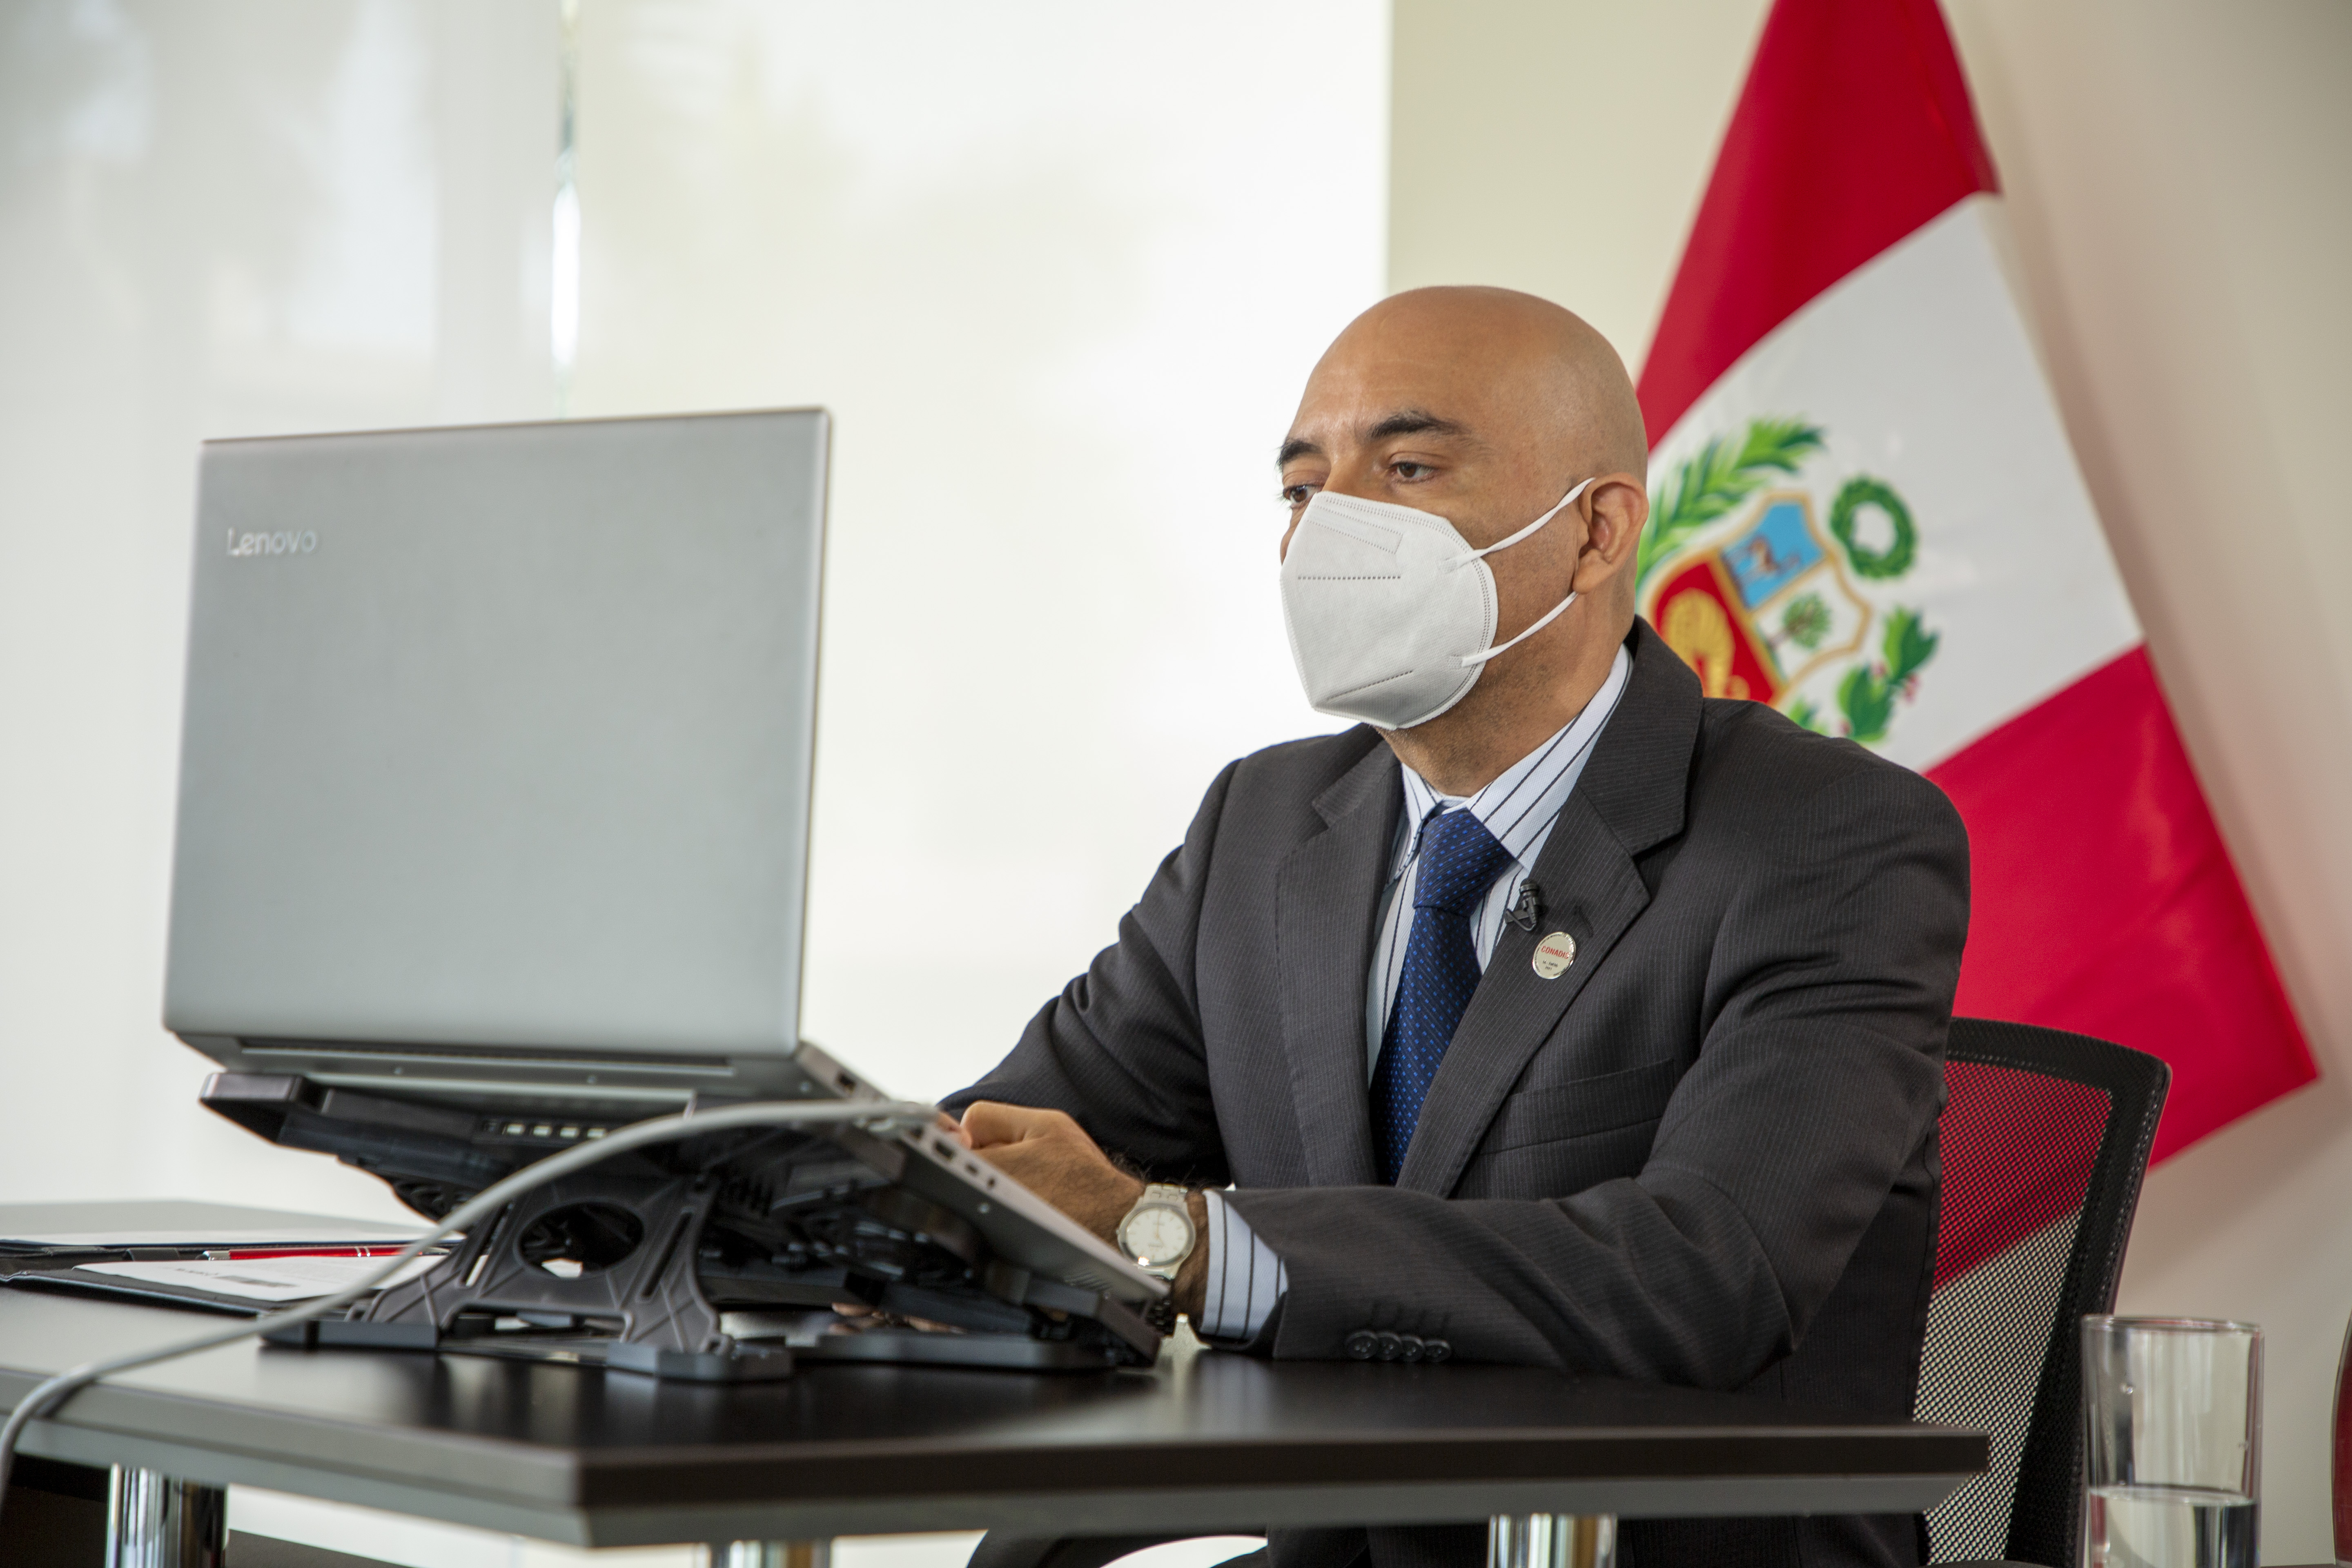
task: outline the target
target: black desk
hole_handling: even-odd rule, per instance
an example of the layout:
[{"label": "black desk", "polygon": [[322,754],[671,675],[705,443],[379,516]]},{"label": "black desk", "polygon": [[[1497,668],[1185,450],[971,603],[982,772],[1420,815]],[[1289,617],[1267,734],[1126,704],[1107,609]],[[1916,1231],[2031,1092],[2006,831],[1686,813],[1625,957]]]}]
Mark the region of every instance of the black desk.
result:
[{"label": "black desk", "polygon": [[[1983,1436],[1938,1427],[1859,1425],[1740,1398],[1490,1366],[1265,1363],[1211,1352],[1168,1355],[1156,1372],[1064,1376],[850,1366],[813,1367],[787,1383],[727,1389],[477,1356],[293,1351],[238,1344],[148,1369],[77,1395],[59,1417],[31,1427],[26,1452],[86,1465],[134,1467],[210,1486],[247,1484],[576,1544],[617,1545],[1007,1527],[1030,1533],[1197,1529],[1205,1526],[1476,1520],[1511,1513],[1656,1515],[1914,1510],[1931,1505],[1986,1464]],[[43,1373],[107,1352],[177,1337],[205,1320],[171,1310],[0,1289],[0,1405],[13,1406]]]}]

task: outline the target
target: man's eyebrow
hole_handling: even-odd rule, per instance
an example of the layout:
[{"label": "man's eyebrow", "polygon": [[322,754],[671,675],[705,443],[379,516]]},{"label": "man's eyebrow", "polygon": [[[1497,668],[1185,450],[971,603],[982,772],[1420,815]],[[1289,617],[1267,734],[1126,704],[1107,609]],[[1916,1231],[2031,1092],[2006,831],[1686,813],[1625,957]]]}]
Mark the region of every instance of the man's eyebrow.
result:
[{"label": "man's eyebrow", "polygon": [[1456,422],[1441,417],[1423,409],[1407,409],[1386,416],[1365,432],[1364,439],[1368,442],[1376,442],[1400,436],[1424,434],[1453,436],[1467,434],[1465,427]]},{"label": "man's eyebrow", "polygon": [[[1366,430],[1362,438],[1369,444],[1394,437],[1411,435],[1468,436],[1467,426],[1417,407],[1391,414]],[[1293,437],[1281,445],[1276,457],[1277,468],[1298,458],[1326,455],[1318,445],[1303,437]]]}]

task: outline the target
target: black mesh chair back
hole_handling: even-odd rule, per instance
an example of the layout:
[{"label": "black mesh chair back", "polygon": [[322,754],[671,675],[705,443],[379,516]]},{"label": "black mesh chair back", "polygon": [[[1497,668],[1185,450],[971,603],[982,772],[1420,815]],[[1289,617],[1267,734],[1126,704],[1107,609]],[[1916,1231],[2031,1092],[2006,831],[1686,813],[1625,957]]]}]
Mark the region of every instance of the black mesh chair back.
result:
[{"label": "black mesh chair back", "polygon": [[2171,1074],[2160,1059],[2090,1037],[2022,1025],[1956,1017],[1949,1035],[1940,1139],[1942,1173],[1940,1230],[1916,1411],[1916,1419],[1989,1432],[1990,1468],[1926,1515],[1930,1563],[2006,1560],[2053,1568],[2078,1568],[2082,1466],[2078,1317],[2111,1310],[2140,1186]]}]

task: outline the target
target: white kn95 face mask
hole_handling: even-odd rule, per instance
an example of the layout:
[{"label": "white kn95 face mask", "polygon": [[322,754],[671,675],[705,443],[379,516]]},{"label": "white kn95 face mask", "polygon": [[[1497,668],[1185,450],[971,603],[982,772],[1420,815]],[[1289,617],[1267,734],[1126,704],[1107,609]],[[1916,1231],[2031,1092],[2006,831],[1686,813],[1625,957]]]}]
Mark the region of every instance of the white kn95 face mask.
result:
[{"label": "white kn95 face mask", "polygon": [[1307,503],[1282,563],[1281,589],[1290,646],[1309,703],[1319,711],[1394,731],[1412,728],[1441,715],[1467,696],[1487,661],[1549,624],[1577,599],[1573,592],[1509,641],[1494,646],[1498,605],[1493,575],[1482,558],[1528,538],[1569,506],[1592,481],[1587,479],[1538,520],[1484,550],[1473,550],[1446,518],[1402,505],[1319,490]]}]

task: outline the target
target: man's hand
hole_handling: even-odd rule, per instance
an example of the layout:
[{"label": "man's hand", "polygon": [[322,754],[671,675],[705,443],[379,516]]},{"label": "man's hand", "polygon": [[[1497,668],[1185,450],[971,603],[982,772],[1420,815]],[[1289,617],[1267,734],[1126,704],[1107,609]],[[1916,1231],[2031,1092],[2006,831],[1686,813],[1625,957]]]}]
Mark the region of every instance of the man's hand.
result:
[{"label": "man's hand", "polygon": [[[956,1134],[964,1144],[1116,1248],[1118,1226],[1145,1189],[1146,1183],[1117,1167],[1076,1122],[1065,1112],[981,1101],[967,1108]],[[1177,1310],[1199,1319],[1206,1271],[1205,1202],[1197,1192],[1187,1198],[1197,1240],[1174,1282]]]},{"label": "man's hand", "polygon": [[1144,1182],[1118,1169],[1076,1122],[1065,1112],[981,1101],[967,1109],[959,1133],[966,1145],[1115,1247],[1115,1228],[1144,1190]]}]

